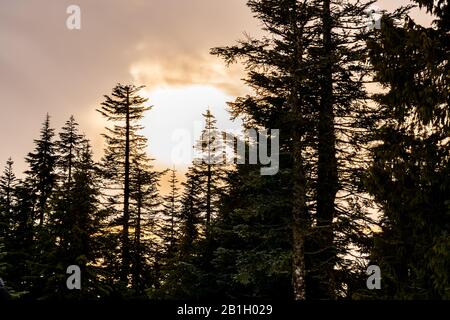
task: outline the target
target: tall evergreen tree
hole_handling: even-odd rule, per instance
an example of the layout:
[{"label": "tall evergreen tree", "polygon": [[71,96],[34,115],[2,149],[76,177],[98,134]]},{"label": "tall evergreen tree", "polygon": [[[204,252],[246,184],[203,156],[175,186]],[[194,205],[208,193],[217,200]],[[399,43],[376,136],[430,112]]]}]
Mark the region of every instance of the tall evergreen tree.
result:
[{"label": "tall evergreen tree", "polygon": [[179,189],[178,184],[179,182],[176,175],[177,173],[175,169],[170,170],[169,185],[170,189],[169,194],[164,197],[163,210],[163,226],[161,232],[161,236],[164,242],[165,246],[166,258],[170,260],[175,258],[177,254],[180,237],[180,200]]},{"label": "tall evergreen tree", "polygon": [[194,249],[194,243],[199,240],[201,232],[204,231],[204,226],[202,214],[203,207],[202,198],[200,198],[202,190],[199,178],[199,174],[194,168],[190,168],[186,176],[186,182],[183,182],[184,191],[181,198],[182,236],[181,234],[180,253],[181,257],[186,257],[192,254]]},{"label": "tall evergreen tree", "polygon": [[50,126],[50,117],[47,113],[46,119],[41,130],[39,139],[34,140],[35,146],[35,151],[28,154],[26,160],[29,165],[29,170],[26,170],[27,178],[31,183],[37,198],[35,217],[38,221],[38,225],[42,227],[45,221],[46,216],[48,213],[48,202],[56,182],[56,174],[55,172],[57,159],[54,140],[54,130]]},{"label": "tall evergreen tree", "polygon": [[293,171],[291,177],[293,184],[290,192],[295,202],[292,207],[293,253],[293,289],[296,299],[312,298],[332,299],[347,286],[344,275],[359,265],[345,258],[353,245],[358,247],[365,243],[366,214],[360,210],[363,203],[368,204],[360,180],[368,161],[364,156],[364,147],[367,143],[367,134],[374,122],[374,112],[366,102],[367,97],[364,88],[367,71],[364,38],[367,26],[364,22],[364,12],[371,4],[341,0],[333,2],[333,13],[330,1],[266,0],[252,0],[247,3],[257,18],[264,22],[265,29],[270,35],[260,40],[251,38],[242,41],[236,46],[212,49],[212,53],[223,57],[228,64],[242,59],[248,70],[247,84],[256,89],[255,94],[238,98],[231,106],[233,115],[244,117],[247,126],[262,126],[266,128],[277,128],[281,130],[283,148],[292,157],[291,165],[281,169]]},{"label": "tall evergreen tree", "polygon": [[211,222],[214,218],[217,212],[218,206],[218,201],[220,197],[220,191],[223,186],[223,178],[225,162],[224,155],[224,146],[222,142],[222,135],[216,127],[216,120],[209,108],[203,116],[205,120],[205,125],[200,138],[194,147],[196,152],[191,173],[195,175],[202,192],[198,196],[200,201],[199,208],[201,208],[204,221],[204,232],[206,237],[210,237],[211,226]]},{"label": "tall evergreen tree", "polygon": [[[75,146],[78,151],[77,159],[72,162],[70,189],[61,188],[55,195],[53,199],[53,210],[49,227],[55,236],[55,242],[51,253],[52,259],[49,265],[53,275],[47,279],[48,286],[47,288],[49,297],[78,299],[83,298],[92,298],[100,293],[101,281],[98,277],[98,267],[94,266],[99,258],[99,249],[101,245],[104,222],[98,210],[99,181],[97,175],[97,169],[92,157],[92,153],[89,141],[85,141]],[[69,265],[76,265],[80,267],[82,274],[82,291],[76,292],[67,290],[65,279],[67,278],[66,270]]]},{"label": "tall evergreen tree", "polygon": [[71,116],[69,120],[67,121],[59,134],[59,139],[56,143],[56,147],[58,155],[58,166],[60,170],[59,177],[62,181],[70,187],[72,180],[74,166],[77,160],[77,157],[81,151],[80,150],[81,144],[82,146],[83,135],[78,133],[78,124],[75,120],[74,116]]},{"label": "tall evergreen tree", "polygon": [[[110,189],[114,190],[110,199],[113,205],[109,209],[116,211],[116,221],[122,228],[120,241],[121,259],[121,264],[120,279],[124,284],[128,284],[129,280],[131,257],[130,234],[129,230],[130,226],[130,203],[131,191],[130,187],[132,164],[135,157],[140,156],[145,145],[145,138],[138,133],[142,127],[137,123],[144,117],[144,112],[151,109],[143,104],[148,100],[138,95],[139,91],[144,87],[137,87],[133,85],[126,85],[118,84],[113,90],[111,96],[106,95],[101,108],[96,110],[101,114],[109,121],[114,123],[113,128],[107,128],[107,133],[103,135],[106,140],[107,146],[102,162],[104,174],[105,178],[110,182]],[[117,220],[117,206],[122,205],[119,218]]]},{"label": "tall evergreen tree", "polygon": [[16,196],[16,191],[15,189],[18,182],[13,171],[13,162],[10,157],[7,162],[3,173],[0,177],[0,273],[2,278],[8,280],[8,289],[11,290],[17,285],[13,282],[14,265],[13,267],[14,243],[12,237],[14,233],[15,223],[14,209],[17,203]]},{"label": "tall evergreen tree", "polygon": [[15,189],[16,202],[13,208],[13,223],[11,231],[10,241],[8,241],[8,253],[7,258],[12,268],[11,272],[7,276],[7,281],[12,284],[14,290],[25,295],[29,296],[32,288],[33,278],[32,267],[35,262],[35,249],[34,245],[35,241],[34,212],[37,197],[34,192],[34,188],[28,180],[23,181],[19,181]]},{"label": "tall evergreen tree", "polygon": [[180,201],[180,237],[178,247],[179,253],[176,261],[170,269],[165,277],[161,290],[162,295],[167,298],[178,299],[195,299],[202,296],[201,276],[203,272],[199,268],[199,264],[202,258],[198,258],[202,253],[199,246],[205,235],[204,204],[204,199],[201,195],[204,190],[201,185],[199,172],[196,171],[194,167],[190,167],[186,176],[186,181],[182,183],[183,191]]},{"label": "tall evergreen tree", "polygon": [[448,142],[449,127],[449,95],[450,87],[448,74],[449,40],[449,1],[414,1],[436,16],[435,25],[427,28],[417,24],[408,16],[403,19],[404,25],[389,17],[383,21],[382,30],[373,37],[369,43],[371,61],[376,75],[375,79],[387,89],[374,97],[384,112],[373,138],[377,142],[372,149],[373,164],[367,177],[368,188],[381,208],[381,231],[375,235],[370,263],[379,265],[382,271],[383,280],[382,297],[394,299],[448,299],[450,290],[448,272],[450,265],[449,238],[450,150]]},{"label": "tall evergreen tree", "polygon": [[12,229],[14,219],[13,214],[13,208],[15,204],[15,189],[17,182],[16,176],[13,171],[13,165],[14,163],[10,157],[6,164],[3,174],[0,178],[0,237],[7,238]]},{"label": "tall evergreen tree", "polygon": [[142,295],[146,286],[157,286],[159,279],[160,260],[159,255],[161,250],[155,239],[157,235],[157,218],[161,208],[161,201],[158,190],[160,177],[165,172],[158,172],[154,170],[150,159],[143,155],[134,161],[132,166],[130,190],[131,190],[132,219],[133,221],[131,225],[134,229],[134,237],[132,251],[132,286],[136,294]]},{"label": "tall evergreen tree", "polygon": [[34,140],[35,146],[35,150],[27,155],[26,161],[30,168],[25,172],[26,176],[23,186],[19,186],[18,204],[20,213],[18,231],[17,229],[18,242],[23,244],[19,251],[23,253],[25,259],[21,262],[27,265],[21,270],[25,273],[20,276],[28,278],[26,282],[31,296],[40,297],[44,295],[46,284],[46,279],[52,275],[52,271],[50,264],[55,239],[49,226],[52,212],[51,203],[51,198],[56,186],[57,179],[56,168],[58,158],[56,152],[56,146],[54,140],[54,129],[50,127],[50,117],[48,113],[41,129],[39,138]]},{"label": "tall evergreen tree", "polygon": [[161,253],[159,254],[161,263],[160,267],[159,288],[153,292],[149,292],[150,297],[168,297],[173,294],[173,290],[170,289],[174,284],[176,280],[177,269],[177,265],[181,258],[180,249],[182,238],[182,233],[183,221],[181,211],[181,201],[179,191],[178,181],[175,168],[169,171],[169,193],[163,197],[161,216],[158,220],[160,225],[156,232],[161,244]]},{"label": "tall evergreen tree", "polygon": [[[228,298],[239,299],[266,299],[281,300],[292,299],[291,274],[292,241],[291,230],[291,200],[285,197],[292,186],[286,184],[290,173],[286,171],[274,176],[260,176],[260,166],[246,164],[237,166],[236,170],[231,170],[227,175],[227,188],[222,198],[218,217],[214,224],[214,253],[211,263],[213,267],[208,287],[208,296],[220,299]],[[282,157],[280,164],[285,165],[286,157]]]}]

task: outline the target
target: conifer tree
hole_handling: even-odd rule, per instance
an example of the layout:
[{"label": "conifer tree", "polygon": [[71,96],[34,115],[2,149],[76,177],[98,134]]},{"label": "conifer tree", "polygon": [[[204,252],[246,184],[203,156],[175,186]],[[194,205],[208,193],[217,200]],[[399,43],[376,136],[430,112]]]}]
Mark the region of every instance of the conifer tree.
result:
[{"label": "conifer tree", "polygon": [[16,198],[16,202],[13,208],[13,221],[10,238],[8,245],[8,252],[7,259],[12,268],[11,272],[7,276],[7,280],[11,285],[15,291],[25,295],[29,295],[32,288],[32,268],[35,258],[35,248],[34,246],[36,230],[35,231],[34,211],[37,196],[34,192],[34,188],[29,181],[25,180],[17,183],[14,194]]},{"label": "conifer tree", "polygon": [[[120,250],[121,254],[120,279],[124,284],[128,284],[129,279],[131,258],[130,254],[131,250],[130,239],[130,203],[131,191],[130,187],[132,164],[135,157],[140,155],[145,145],[145,138],[138,133],[141,127],[137,122],[143,118],[145,111],[150,110],[150,107],[145,106],[146,99],[138,95],[139,91],[144,87],[137,87],[133,85],[126,85],[118,84],[113,90],[111,96],[106,95],[101,108],[96,110],[101,114],[109,121],[114,123],[113,128],[107,128],[107,133],[103,135],[106,140],[107,146],[102,162],[104,176],[109,183],[107,187],[113,191],[109,199],[112,204],[109,209],[115,211],[115,224],[121,226]],[[119,212],[118,206],[122,207]]]},{"label": "conifer tree", "polygon": [[220,197],[225,186],[225,151],[222,139],[222,133],[216,128],[216,120],[209,108],[203,116],[205,120],[205,125],[200,137],[194,146],[195,154],[192,166],[188,170],[185,181],[182,185],[184,189],[181,199],[180,224],[179,262],[175,265],[169,278],[173,278],[182,274],[181,288],[171,293],[178,297],[182,294],[179,291],[191,298],[197,297],[207,297],[211,292],[210,282],[213,277],[212,270],[213,240],[214,236],[212,232],[214,224],[218,214]]},{"label": "conifer tree", "polygon": [[13,209],[15,205],[15,187],[17,183],[16,177],[13,171],[13,165],[14,163],[11,158],[9,158],[4,169],[3,174],[0,178],[0,237],[7,238],[11,232],[14,220],[13,213]]},{"label": "conifer tree", "polygon": [[18,182],[13,171],[13,162],[11,158],[9,158],[4,169],[3,173],[0,177],[0,272],[3,278],[12,285],[7,285],[11,291],[13,285],[15,287],[13,273],[14,275],[14,266],[12,265],[14,253],[14,243],[12,237],[14,233],[16,218],[14,215],[14,210],[17,203],[16,196],[16,191],[15,189]]},{"label": "conifer tree", "polygon": [[[214,225],[214,253],[211,263],[213,267],[211,280],[208,286],[208,296],[220,299],[228,298],[239,299],[253,298],[281,300],[292,299],[291,270],[292,244],[291,219],[291,205],[288,192],[291,186],[286,184],[290,173],[286,171],[274,176],[260,176],[260,166],[245,164],[237,166],[235,170],[230,170],[227,174],[227,189],[222,197],[218,217]],[[281,166],[285,165],[286,157],[281,157]]]},{"label": "conifer tree", "polygon": [[35,193],[37,198],[35,217],[38,221],[38,225],[42,227],[45,221],[46,216],[48,213],[48,202],[56,182],[56,174],[55,172],[57,159],[54,140],[54,130],[50,126],[50,117],[47,113],[46,119],[40,133],[40,138],[35,140],[35,151],[28,154],[26,160],[29,165],[29,170],[26,171],[27,177],[33,187]]},{"label": "conifer tree", "polygon": [[271,35],[261,39],[247,38],[235,46],[213,49],[211,53],[223,57],[228,64],[242,60],[248,70],[246,82],[255,89],[255,94],[237,98],[231,105],[233,115],[243,117],[247,127],[277,128],[281,130],[283,148],[291,157],[292,163],[281,170],[291,170],[292,187],[290,191],[292,197],[293,265],[292,270],[294,295],[296,299],[315,298],[332,299],[347,286],[341,274],[350,272],[359,265],[345,259],[345,255],[352,250],[350,246],[360,247],[365,240],[364,230],[370,221],[361,209],[363,203],[370,205],[361,186],[361,177],[369,160],[363,156],[368,134],[374,122],[375,110],[371,110],[364,87],[368,72],[364,42],[367,27],[363,12],[372,4],[341,0],[333,2],[333,12],[331,12],[331,2],[326,0],[307,1],[289,0],[280,1],[268,0],[252,0],[247,3],[257,18],[264,22],[265,30]]},{"label": "conifer tree", "polygon": [[223,178],[225,162],[224,155],[224,146],[222,143],[222,135],[216,127],[216,120],[209,108],[203,116],[205,120],[205,125],[200,138],[194,147],[195,152],[195,156],[190,179],[196,178],[201,191],[198,195],[199,202],[199,207],[202,212],[202,216],[204,220],[204,232],[206,237],[210,237],[211,226],[211,222],[216,215],[218,208],[218,203],[220,196],[220,190],[223,185]]},{"label": "conifer tree", "polygon": [[166,298],[175,299],[195,299],[201,297],[201,291],[200,277],[202,272],[199,268],[199,255],[201,256],[199,245],[203,238],[205,230],[204,213],[203,209],[202,188],[199,179],[199,174],[192,166],[186,175],[186,181],[182,183],[183,192],[180,198],[180,224],[179,228],[180,239],[177,247],[178,253],[176,259],[165,273],[160,291],[155,294],[160,295]]},{"label": "conifer tree", "polygon": [[157,234],[157,230],[158,226],[156,222],[159,213],[161,209],[161,201],[158,190],[160,177],[165,172],[160,172],[154,171],[151,161],[145,154],[133,161],[130,187],[131,193],[132,223],[131,225],[134,229],[134,237],[132,251],[132,286],[136,294],[140,295],[144,293],[145,286],[152,286],[157,285],[159,278],[159,254],[160,250],[159,246],[154,239]]},{"label": "conifer tree", "polygon": [[[92,158],[91,146],[84,137],[82,143],[80,137],[80,142],[75,146],[78,151],[77,158],[72,163],[70,189],[59,189],[53,199],[53,211],[49,227],[57,240],[52,250],[53,260],[49,263],[53,276],[47,280],[51,285],[47,288],[51,297],[63,298],[63,297],[75,299],[95,297],[98,292],[99,282],[97,268],[93,266],[99,258],[99,248],[101,244],[104,222],[98,210],[99,181],[97,175],[97,168]],[[83,291],[78,292],[68,291],[64,280],[67,276],[66,268],[71,265],[79,266],[83,275],[82,282]]]},{"label": "conifer tree", "polygon": [[179,193],[178,181],[175,168],[169,171],[169,193],[162,198],[162,206],[161,215],[157,221],[159,225],[155,233],[159,239],[160,245],[159,251],[156,256],[160,257],[158,288],[149,291],[150,297],[161,298],[172,298],[176,295],[173,286],[176,286],[178,275],[182,272],[179,264],[182,260],[181,249],[183,238],[183,231],[187,223],[183,219],[181,208],[181,196]]},{"label": "conifer tree", "polygon": [[56,146],[54,140],[54,129],[50,127],[50,117],[48,113],[41,129],[39,138],[34,140],[35,146],[35,150],[26,156],[26,161],[30,168],[25,172],[26,176],[23,185],[19,186],[18,191],[18,216],[17,243],[21,243],[22,247],[17,251],[24,256],[21,262],[24,266],[19,268],[24,272],[20,275],[27,278],[26,285],[31,295],[37,297],[41,297],[45,295],[46,281],[47,277],[51,276],[51,253],[54,247],[55,239],[54,235],[49,227],[52,212],[51,203],[51,199],[56,186],[57,179],[56,168],[58,158],[56,152]]},{"label": "conifer tree", "polygon": [[173,169],[169,171],[170,173],[169,183],[170,189],[169,194],[163,198],[163,226],[161,231],[165,246],[166,258],[170,260],[176,257],[180,238],[180,200],[178,182],[179,182],[176,175],[177,171]]},{"label": "conifer tree", "polygon": [[186,175],[186,182],[182,183],[184,190],[181,199],[181,210],[182,224],[181,231],[180,258],[187,257],[193,253],[194,247],[194,243],[199,240],[199,236],[202,232],[201,227],[203,225],[202,220],[202,200],[200,197],[202,191],[199,178],[199,174],[192,166]]},{"label": "conifer tree", "polygon": [[450,227],[449,213],[450,175],[450,150],[448,142],[449,114],[449,94],[450,86],[448,77],[449,27],[449,1],[425,1],[415,1],[436,17],[433,27],[423,27],[407,16],[399,15],[404,19],[385,18],[380,32],[369,41],[370,57],[378,81],[386,88],[385,92],[376,95],[375,99],[384,111],[378,129],[374,131],[373,139],[377,142],[372,149],[373,162],[366,179],[369,190],[381,208],[381,231],[375,234],[370,263],[380,265],[383,277],[382,298],[397,299],[448,299],[450,284],[448,280],[448,270],[450,263],[448,231]]},{"label": "conifer tree", "polygon": [[67,121],[59,134],[59,139],[56,143],[56,147],[58,156],[58,166],[60,170],[59,177],[62,181],[70,187],[72,181],[72,177],[74,166],[77,160],[77,157],[81,151],[80,150],[82,145],[83,135],[78,133],[78,124],[75,120],[74,116],[71,116],[69,120]]}]

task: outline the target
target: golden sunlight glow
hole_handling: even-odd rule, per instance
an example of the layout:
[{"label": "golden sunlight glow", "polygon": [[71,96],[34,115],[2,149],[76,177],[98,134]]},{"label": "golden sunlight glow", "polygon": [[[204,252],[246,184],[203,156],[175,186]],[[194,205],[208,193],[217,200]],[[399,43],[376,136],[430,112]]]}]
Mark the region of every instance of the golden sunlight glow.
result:
[{"label": "golden sunlight glow", "polygon": [[202,115],[209,107],[217,120],[217,127],[222,130],[231,131],[240,130],[240,121],[231,121],[227,108],[226,102],[235,100],[220,89],[207,85],[193,85],[191,86],[174,86],[160,87],[143,92],[143,95],[149,98],[149,104],[153,106],[152,110],[148,112],[143,122],[145,128],[143,133],[149,140],[149,154],[156,159],[158,167],[172,168],[174,165],[183,172],[192,162],[192,146],[199,137],[204,124]]}]

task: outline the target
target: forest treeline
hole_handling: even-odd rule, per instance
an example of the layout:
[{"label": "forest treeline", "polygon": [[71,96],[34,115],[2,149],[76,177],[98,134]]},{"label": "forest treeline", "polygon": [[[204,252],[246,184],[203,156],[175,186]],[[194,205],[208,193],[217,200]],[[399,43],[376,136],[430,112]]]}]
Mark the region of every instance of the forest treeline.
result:
[{"label": "forest treeline", "polygon": [[[52,127],[48,115],[26,161],[29,168],[22,179],[15,178],[12,159],[8,161],[0,181],[0,274],[13,297],[20,299],[102,299],[117,298],[184,299],[221,298],[300,299],[450,299],[450,171],[449,72],[450,8],[447,0],[414,0],[410,4],[418,5],[435,19],[432,26],[420,26],[409,15],[411,7],[403,7],[391,13],[384,12],[379,28],[368,28],[366,13],[372,4],[343,0],[249,0],[248,5],[265,30],[266,36],[259,39],[248,36],[236,45],[211,49],[211,54],[221,57],[226,64],[241,63],[247,68],[245,82],[254,92],[229,103],[232,116],[243,119],[245,128],[280,129],[280,167],[277,175],[261,176],[259,165],[243,164],[228,166],[209,161],[195,161],[187,172],[185,181],[180,186],[175,170],[157,171],[146,151],[147,139],[141,135],[141,120],[150,109],[138,86],[118,84],[97,110],[109,123],[103,134],[106,148],[100,161],[95,162],[89,140],[82,134],[73,116],[57,134]],[[203,160],[222,156],[211,146],[218,131],[213,114],[208,110],[204,115],[205,127],[195,146]],[[66,268],[71,265],[79,265],[82,277],[81,290],[68,290]],[[366,285],[368,265],[380,266],[382,289],[370,291]],[[170,177],[170,192],[162,196],[158,190],[162,176]]]}]

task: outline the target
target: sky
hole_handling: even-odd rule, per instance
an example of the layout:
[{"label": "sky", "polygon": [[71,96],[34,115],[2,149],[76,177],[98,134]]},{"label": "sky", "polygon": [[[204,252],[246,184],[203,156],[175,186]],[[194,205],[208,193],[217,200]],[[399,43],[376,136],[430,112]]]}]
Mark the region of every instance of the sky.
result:
[{"label": "sky", "polygon": [[[102,155],[103,143],[101,136],[105,122],[95,110],[103,100],[103,95],[109,94],[116,83],[132,83],[146,86],[142,93],[152,106],[142,123],[145,127],[143,134],[150,140],[148,149],[158,168],[171,168],[174,164],[181,173],[187,168],[190,158],[180,159],[174,156],[174,150],[192,145],[198,128],[202,126],[202,114],[209,107],[217,119],[219,129],[235,130],[240,127],[239,122],[232,122],[225,103],[249,92],[242,80],[245,71],[238,65],[227,67],[219,58],[209,55],[209,48],[233,44],[247,34],[258,37],[262,34],[260,23],[253,17],[244,0],[13,0],[0,0],[0,166],[3,167],[9,156],[13,158],[18,176],[27,168],[23,159],[33,148],[33,139],[37,138],[46,113],[51,114],[51,125],[58,131],[70,116],[74,115],[83,131],[92,142],[97,160]],[[75,4],[81,8],[81,30],[69,30],[66,25],[68,7]],[[378,7],[390,11],[401,5],[408,4],[407,0],[385,0],[378,3]],[[416,10],[415,16],[420,23],[428,23],[430,18]]]}]

